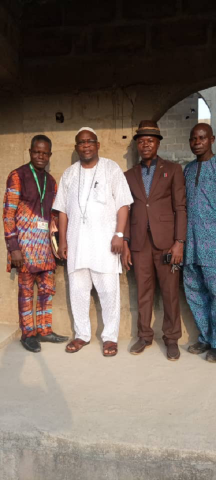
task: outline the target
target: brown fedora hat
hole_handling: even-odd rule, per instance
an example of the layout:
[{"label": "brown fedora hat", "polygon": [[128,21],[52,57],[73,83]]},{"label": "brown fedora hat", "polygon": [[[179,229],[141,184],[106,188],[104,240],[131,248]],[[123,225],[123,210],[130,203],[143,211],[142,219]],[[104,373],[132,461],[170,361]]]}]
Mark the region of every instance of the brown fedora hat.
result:
[{"label": "brown fedora hat", "polygon": [[158,138],[161,140],[163,139],[162,134],[161,136],[160,130],[156,122],[148,120],[144,120],[142,121],[141,121],[135,135],[133,137],[134,140],[141,136],[153,136]]}]

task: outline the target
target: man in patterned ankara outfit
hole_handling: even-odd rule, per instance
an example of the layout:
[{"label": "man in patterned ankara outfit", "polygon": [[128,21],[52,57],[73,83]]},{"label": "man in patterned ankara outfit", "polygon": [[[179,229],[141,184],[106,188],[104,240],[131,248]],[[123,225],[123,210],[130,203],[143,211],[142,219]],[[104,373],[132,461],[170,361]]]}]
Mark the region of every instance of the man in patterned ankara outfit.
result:
[{"label": "man in patterned ankara outfit", "polygon": [[198,342],[193,345],[189,346],[189,352],[195,354],[200,354],[207,351],[206,359],[211,362],[216,362],[216,157],[212,151],[212,145],[215,139],[211,128],[208,124],[200,123],[193,128],[190,134],[190,145],[192,152],[196,155],[196,159],[186,166],[185,171],[187,203],[188,218],[187,237],[185,255],[184,278],[184,284],[187,301],[193,314],[197,326],[200,333]]},{"label": "man in patterned ankara outfit", "polygon": [[120,316],[120,303],[119,274],[121,270],[120,254],[123,248],[123,236],[128,214],[128,206],[133,202],[128,185],[123,173],[118,165],[110,159],[99,157],[98,152],[100,146],[95,131],[88,127],[82,127],[76,135],[76,150],[79,156],[79,161],[67,169],[62,176],[53,208],[59,211],[59,258],[67,258],[67,266],[69,279],[71,307],[74,319],[75,338],[66,347],[66,352],[73,353],[78,351],[90,342],[91,332],[89,315],[90,299],[90,292],[94,284],[98,294],[102,308],[104,328],[102,333],[103,349],[104,356],[116,356]]},{"label": "man in patterned ankara outfit", "polygon": [[[51,142],[49,138],[43,135],[37,135],[31,140],[30,157],[30,162],[12,171],[8,177],[4,199],[4,208],[3,215],[6,245],[8,250],[8,262],[7,271],[10,272],[12,267],[16,267],[18,272],[18,284],[19,288],[18,297],[20,327],[22,331],[21,343],[28,351],[37,352],[41,351],[40,342],[48,342],[57,343],[65,341],[69,338],[52,333],[52,297],[55,293],[54,272],[56,267],[50,244],[49,227],[51,216],[52,203],[56,194],[57,187],[54,178],[44,170],[51,156]],[[37,282],[38,292],[36,310],[36,328],[34,327],[33,312],[33,290],[34,282]]]}]

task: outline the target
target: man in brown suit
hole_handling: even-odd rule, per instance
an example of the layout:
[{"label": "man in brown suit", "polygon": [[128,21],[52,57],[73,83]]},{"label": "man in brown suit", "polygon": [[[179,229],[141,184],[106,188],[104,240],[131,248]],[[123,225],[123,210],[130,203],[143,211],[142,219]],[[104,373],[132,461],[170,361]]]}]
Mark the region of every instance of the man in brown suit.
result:
[{"label": "man in brown suit", "polygon": [[[138,335],[139,339],[131,348],[130,353],[139,354],[152,343],[154,333],[150,325],[151,321],[155,284],[155,273],[157,275],[163,300],[164,311],[163,328],[163,339],[167,348],[167,356],[169,360],[177,360],[180,355],[178,340],[181,336],[181,329],[179,299],[179,270],[175,266],[183,261],[183,247],[186,236],[186,205],[184,179],[181,166],[161,158],[156,154],[162,139],[157,123],[150,121],[142,121],[134,138],[136,142],[141,162],[125,173],[134,200],[127,225],[124,238],[124,249],[122,257],[123,266],[128,270],[133,263],[138,292]],[[171,253],[171,259],[170,264],[163,264],[164,257],[167,253]]]}]

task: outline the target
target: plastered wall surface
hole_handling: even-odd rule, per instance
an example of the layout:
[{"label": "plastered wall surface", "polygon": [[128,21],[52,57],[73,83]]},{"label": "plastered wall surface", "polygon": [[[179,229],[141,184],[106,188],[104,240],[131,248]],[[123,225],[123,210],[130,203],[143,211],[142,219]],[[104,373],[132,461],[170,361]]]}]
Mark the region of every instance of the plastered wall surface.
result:
[{"label": "plastered wall surface", "polygon": [[[0,135],[1,169],[0,190],[2,199],[4,193],[6,178],[11,170],[29,161],[29,150],[31,138],[36,134],[43,133],[50,137],[53,143],[53,154],[49,168],[50,173],[55,177],[58,183],[62,172],[77,159],[74,149],[74,138],[77,130],[83,126],[90,126],[96,130],[101,144],[101,155],[116,161],[124,171],[131,167],[137,160],[136,147],[131,140],[139,121],[145,117],[144,102],[142,107],[140,91],[135,89],[130,91],[130,96],[119,90],[115,92],[107,91],[92,93],[84,93],[77,95],[48,95],[36,97],[13,98],[2,100],[0,114]],[[14,269],[11,274],[6,273],[6,251],[3,234],[2,224],[0,242],[1,246],[0,265],[1,270],[0,281],[0,322],[5,323],[18,323],[17,302],[17,275]],[[57,292],[53,302],[53,329],[59,333],[71,335],[72,318],[70,311],[66,268],[58,266],[56,274],[56,282]],[[121,319],[120,336],[129,338],[136,333],[137,308],[136,303],[136,287],[132,271],[128,276],[121,274]],[[183,323],[183,343],[196,334],[192,318],[185,301],[182,288],[180,289]],[[93,292],[91,308],[92,334],[99,336],[102,329],[101,311],[96,293]],[[155,299],[155,306],[153,316],[157,336],[161,337],[161,326],[163,313],[161,297],[157,291]],[[56,112],[62,112],[64,116],[64,123],[56,123]]]}]

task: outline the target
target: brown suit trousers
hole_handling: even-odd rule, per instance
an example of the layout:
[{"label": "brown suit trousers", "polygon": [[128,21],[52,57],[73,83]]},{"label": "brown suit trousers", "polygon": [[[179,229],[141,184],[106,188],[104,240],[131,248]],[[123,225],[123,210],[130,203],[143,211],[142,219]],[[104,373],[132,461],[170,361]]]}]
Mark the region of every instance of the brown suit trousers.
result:
[{"label": "brown suit trousers", "polygon": [[164,334],[163,338],[166,345],[172,343],[176,343],[181,336],[181,327],[179,301],[179,271],[171,272],[171,265],[164,265],[162,260],[163,254],[168,252],[157,249],[154,245],[150,231],[146,236],[145,243],[141,251],[132,251],[132,259],[138,291],[138,336],[148,341],[152,341],[154,333],[150,325],[151,323],[153,303],[156,279],[156,273],[158,279],[163,300],[164,312],[163,326],[162,329]]}]

